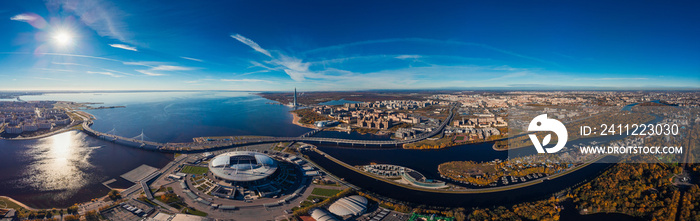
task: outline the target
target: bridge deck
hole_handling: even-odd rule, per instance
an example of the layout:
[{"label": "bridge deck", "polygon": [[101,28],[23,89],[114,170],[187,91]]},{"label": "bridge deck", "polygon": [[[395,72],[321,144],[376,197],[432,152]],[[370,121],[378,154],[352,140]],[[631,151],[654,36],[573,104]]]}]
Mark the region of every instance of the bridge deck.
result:
[{"label": "bridge deck", "polygon": [[447,125],[454,117],[454,107],[450,109],[450,115],[436,128],[430,132],[411,139],[403,140],[360,140],[318,137],[309,137],[321,130],[314,130],[297,137],[265,137],[247,138],[225,142],[208,142],[168,143],[162,143],[123,137],[111,134],[103,133],[90,128],[91,122],[87,120],[83,122],[83,129],[91,135],[107,140],[131,146],[138,148],[151,147],[160,151],[167,152],[198,152],[219,149],[227,147],[245,145],[265,143],[284,142],[307,142],[311,143],[360,146],[365,146],[370,145],[384,147],[398,146],[409,143],[417,142],[436,135],[442,132]]}]

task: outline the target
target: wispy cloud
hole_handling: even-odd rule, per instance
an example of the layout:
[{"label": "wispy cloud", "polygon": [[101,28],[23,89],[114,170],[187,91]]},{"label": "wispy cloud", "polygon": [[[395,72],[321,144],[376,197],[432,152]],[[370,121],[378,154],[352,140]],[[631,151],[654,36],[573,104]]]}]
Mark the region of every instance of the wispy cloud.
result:
[{"label": "wispy cloud", "polygon": [[185,83],[190,84],[196,84],[201,83],[205,81],[219,81],[219,79],[205,78],[206,79],[202,79],[194,80],[184,81]]},{"label": "wispy cloud", "polygon": [[269,63],[278,65],[284,68],[284,72],[291,78],[296,81],[304,81],[307,77],[315,75],[309,69],[310,63],[304,62],[302,60],[295,57],[292,57],[281,54],[279,58],[271,61]]},{"label": "wispy cloud", "polygon": [[110,72],[102,72],[90,71],[86,71],[86,73],[91,74],[97,74],[104,75],[112,77],[122,77],[124,76],[114,74]]},{"label": "wispy cloud", "polygon": [[433,39],[415,38],[395,38],[391,39],[372,40],[355,42],[324,47],[319,48],[306,51],[301,54],[311,54],[329,51],[334,51],[341,50],[347,47],[352,47],[364,45],[375,44],[391,43],[400,42],[412,42],[430,44],[452,45],[467,46],[471,46],[478,47],[497,52],[513,56],[531,60],[554,65],[558,65],[557,63],[529,56],[524,55],[514,52],[494,47],[484,44],[474,43],[470,42],[450,41],[437,40]]},{"label": "wispy cloud", "polygon": [[134,70],[141,73],[145,75],[152,76],[165,76],[166,74],[152,72],[149,70]]},{"label": "wispy cloud", "polygon": [[[68,80],[62,79],[53,78],[39,77],[34,77],[32,78],[42,80],[57,81],[66,81]],[[15,80],[14,78],[13,80]]]},{"label": "wispy cloud", "polygon": [[[295,81],[304,81],[306,77],[311,74],[309,70],[310,63],[303,62],[302,60],[295,57],[287,56],[281,53],[277,57],[273,57],[268,50],[262,48],[256,43],[251,40],[240,35],[236,34],[230,36],[252,48],[256,51],[274,59],[265,62],[281,69],[291,78]],[[265,68],[268,70],[276,70],[276,68],[272,68],[255,61],[250,61],[253,65]]]},{"label": "wispy cloud", "polygon": [[37,18],[36,17],[29,14],[19,14],[10,18],[10,20],[16,21],[27,22],[33,21]]},{"label": "wispy cloud", "polygon": [[249,62],[253,65],[247,68],[255,67],[259,67],[272,71],[277,69],[270,67],[269,67],[256,61],[251,61]]},{"label": "wispy cloud", "polygon": [[88,65],[76,63],[62,62],[50,62],[53,64],[57,65],[74,66],[87,67],[91,68],[95,68],[100,69],[107,72],[116,73],[123,74],[121,75],[133,76],[133,74],[128,73],[104,68],[96,67]]},{"label": "wispy cloud", "polygon": [[133,74],[123,72],[109,69],[101,68],[99,69],[101,69],[108,72],[118,73],[124,75],[133,76]]},{"label": "wispy cloud", "polygon": [[53,72],[74,72],[74,70],[62,69],[45,68],[36,68],[39,70]]},{"label": "wispy cloud", "polygon": [[37,28],[42,29],[46,28],[48,24],[44,18],[34,13],[22,13],[24,14],[19,14],[14,16],[10,18],[10,20],[24,22],[28,23],[34,27]]},{"label": "wispy cloud", "polygon": [[164,71],[184,71],[193,70],[196,68],[188,67],[171,65],[163,64],[163,62],[151,62],[142,61],[138,62],[123,62],[123,64],[128,65],[142,66],[149,67],[149,69],[147,70],[134,70],[136,71],[146,75],[153,76],[163,76],[167,74],[159,73],[157,72]]},{"label": "wispy cloud", "polygon": [[271,81],[259,79],[220,79],[221,81],[228,82],[259,82],[270,83],[274,83]]},{"label": "wispy cloud", "polygon": [[136,47],[124,44],[109,44],[109,46],[116,48],[118,48],[126,50],[134,51],[138,51]]},{"label": "wispy cloud", "polygon": [[183,57],[179,57],[187,60],[188,60],[200,62],[203,62],[203,60],[189,57],[187,57],[181,56]]},{"label": "wispy cloud", "polygon": [[45,55],[58,56],[62,56],[77,57],[88,58],[104,60],[118,62],[122,63],[124,62],[120,60],[103,57],[94,56],[75,54],[57,53],[37,53],[35,54]]},{"label": "wispy cloud", "polygon": [[47,7],[51,9],[61,9],[66,12],[75,14],[86,25],[97,32],[100,36],[104,36],[113,38],[123,42],[130,42],[130,35],[127,31],[127,24],[121,20],[128,15],[118,8],[112,3],[108,1],[98,0],[57,0],[55,1],[47,1]]},{"label": "wispy cloud", "polygon": [[90,66],[82,64],[75,63],[61,62],[50,62],[53,64],[60,65],[77,66],[90,67]]},{"label": "wispy cloud", "polygon": [[231,35],[231,37],[241,42],[242,43],[247,45],[257,51],[269,57],[273,57],[272,56],[269,51],[266,50],[261,47],[255,42],[239,34],[234,34],[236,35]]},{"label": "wispy cloud", "polygon": [[611,80],[647,80],[650,78],[578,78],[574,80],[604,80],[602,81]]},{"label": "wispy cloud", "polygon": [[236,75],[234,76],[239,77],[253,74],[262,73],[266,73],[271,71],[266,69],[265,70],[261,70],[249,72],[244,73]]},{"label": "wispy cloud", "polygon": [[[266,65],[256,61],[251,61],[254,67],[261,67],[269,71],[282,71],[290,77],[293,81],[300,82],[307,81],[308,79],[319,80],[345,81],[350,80],[354,77],[359,78],[363,81],[367,75],[362,75],[349,71],[332,68],[323,68],[325,69],[315,71],[310,69],[311,63],[297,57],[287,55],[281,52],[275,53],[275,56],[272,56],[269,51],[261,47],[251,40],[239,35],[232,35],[232,37],[251,47],[258,52],[266,55],[273,59],[265,61]],[[378,83],[383,81],[374,81]]]},{"label": "wispy cloud", "polygon": [[419,55],[401,55],[394,57],[397,59],[417,59],[422,57]]},{"label": "wispy cloud", "polygon": [[195,68],[179,66],[167,65],[159,65],[157,66],[152,68],[152,70],[159,71],[183,71],[192,70]]}]

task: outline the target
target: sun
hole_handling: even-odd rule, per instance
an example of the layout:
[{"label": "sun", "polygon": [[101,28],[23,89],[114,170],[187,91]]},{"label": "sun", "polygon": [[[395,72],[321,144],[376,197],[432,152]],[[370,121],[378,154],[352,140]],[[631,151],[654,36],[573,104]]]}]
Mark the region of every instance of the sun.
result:
[{"label": "sun", "polygon": [[66,31],[59,31],[55,33],[52,38],[53,38],[54,43],[60,46],[67,46],[72,44],[73,40],[73,35],[70,33]]}]

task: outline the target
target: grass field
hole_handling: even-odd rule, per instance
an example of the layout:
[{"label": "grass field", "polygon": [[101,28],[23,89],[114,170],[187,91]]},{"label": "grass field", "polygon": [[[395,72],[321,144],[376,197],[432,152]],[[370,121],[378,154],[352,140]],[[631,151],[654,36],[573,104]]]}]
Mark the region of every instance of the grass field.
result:
[{"label": "grass field", "polygon": [[421,214],[413,213],[409,219],[409,221],[420,221],[418,220],[427,221],[440,221],[438,220],[447,221],[452,221],[455,219],[452,217],[435,216],[429,215],[425,215]]},{"label": "grass field", "polygon": [[193,208],[188,208],[190,207],[183,209],[181,212],[188,214],[199,216],[206,217],[208,214],[202,211],[197,210]]},{"label": "grass field", "polygon": [[12,208],[16,210],[19,210],[24,208],[17,204],[16,204],[8,199],[4,197],[0,197],[0,208],[7,206],[7,208]]},{"label": "grass field", "polygon": [[208,172],[208,168],[204,167],[191,166],[187,165],[182,168],[181,172],[185,173],[194,174],[203,174]]},{"label": "grass field", "polygon": [[311,195],[307,197],[307,200],[312,201],[315,199],[319,199],[319,201],[322,201],[326,199],[326,197],[324,197]]},{"label": "grass field", "polygon": [[328,197],[335,195],[343,190],[332,189],[316,188],[312,191],[313,196],[314,195],[325,196],[330,196]]}]

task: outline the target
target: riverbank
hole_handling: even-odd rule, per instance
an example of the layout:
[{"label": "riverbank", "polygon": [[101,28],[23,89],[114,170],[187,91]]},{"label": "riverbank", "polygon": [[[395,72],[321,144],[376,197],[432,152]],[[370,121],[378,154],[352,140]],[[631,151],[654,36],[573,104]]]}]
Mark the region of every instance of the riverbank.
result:
[{"label": "riverbank", "polygon": [[[15,204],[20,207],[24,208],[24,209],[33,211],[37,211],[40,209],[33,208],[26,205],[8,196],[0,196],[0,200],[6,200],[11,202]],[[12,208],[12,206],[8,205],[9,208]],[[15,208],[13,209],[17,209],[19,208]]]},{"label": "riverbank", "polygon": [[319,129],[318,128],[312,125],[306,124],[304,124],[300,122],[301,118],[298,114],[292,111],[290,111],[293,117],[292,123],[295,125],[307,128],[315,129]]},{"label": "riverbank", "polygon": [[372,175],[368,173],[337,159],[330,155],[318,149],[313,149],[314,152],[341,166],[373,179],[408,189],[425,192],[459,194],[468,194],[489,193],[505,191],[527,187],[542,183],[547,180],[552,180],[584,168],[604,158],[604,156],[599,157],[588,162],[570,169],[563,172],[522,183],[514,184],[505,186],[482,188],[474,189],[452,190],[429,189],[416,187],[416,186],[401,184],[385,178]]},{"label": "riverbank", "polygon": [[47,137],[51,136],[65,132],[73,130],[78,130],[73,128],[73,127],[77,125],[70,125],[59,129],[38,135],[34,136],[26,137],[6,138],[4,138],[0,137],[0,139],[11,140],[27,140],[38,139]]},{"label": "riverbank", "polygon": [[26,140],[39,139],[74,130],[81,130],[78,128],[74,128],[79,125],[81,125],[85,121],[98,119],[93,115],[83,111],[72,109],[66,109],[67,112],[72,121],[71,123],[59,129],[52,130],[45,133],[33,136],[27,137],[6,138],[0,137],[0,139],[11,140]]}]

